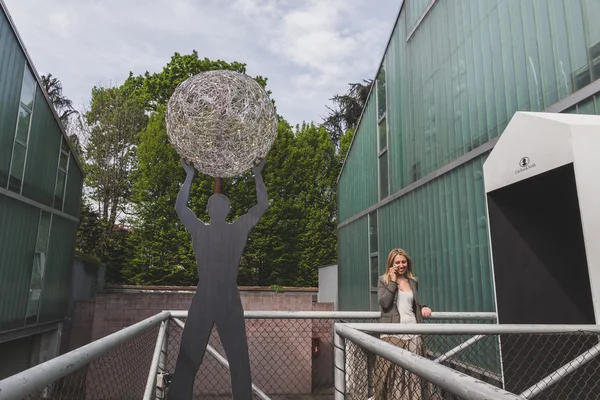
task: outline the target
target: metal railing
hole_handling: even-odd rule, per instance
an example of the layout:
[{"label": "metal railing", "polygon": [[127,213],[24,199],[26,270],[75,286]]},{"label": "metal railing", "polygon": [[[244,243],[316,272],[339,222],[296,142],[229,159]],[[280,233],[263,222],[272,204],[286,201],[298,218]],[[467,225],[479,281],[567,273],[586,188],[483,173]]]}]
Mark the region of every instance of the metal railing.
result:
[{"label": "metal railing", "polygon": [[[403,325],[399,324],[339,324],[335,325],[335,399],[365,399],[370,397],[392,399],[439,399],[456,396],[462,399],[529,399],[537,396],[552,399],[599,398],[600,391],[600,346],[598,338],[600,326],[550,325],[444,324]],[[379,336],[389,338],[380,341]]]},{"label": "metal railing", "polygon": [[[413,399],[439,399],[451,396],[467,399],[521,399],[539,397],[557,399],[600,397],[600,350],[598,326],[552,326],[496,325],[494,313],[435,313],[423,325],[375,324],[380,314],[375,312],[247,311],[245,315],[248,344],[256,399],[284,398],[302,395],[325,399],[368,399],[381,387],[381,366],[392,365],[393,385],[397,375],[402,377],[401,387],[407,387]],[[165,311],[152,317],[21,373],[0,381],[0,399],[164,399],[177,357],[180,337],[187,313],[183,311]],[[206,354],[195,383],[194,398],[230,398],[228,364],[217,334],[213,331]],[[401,348],[378,338],[387,335],[400,335],[405,345]],[[386,392],[385,399],[406,398],[401,391],[392,388]],[[423,350],[415,353],[416,343]]]}]

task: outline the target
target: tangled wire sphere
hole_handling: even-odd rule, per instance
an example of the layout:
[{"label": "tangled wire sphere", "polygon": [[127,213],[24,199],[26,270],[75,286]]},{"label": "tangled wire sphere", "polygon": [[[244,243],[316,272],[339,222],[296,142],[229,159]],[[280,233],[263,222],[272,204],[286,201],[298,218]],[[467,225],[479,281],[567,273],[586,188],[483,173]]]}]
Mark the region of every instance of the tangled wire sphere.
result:
[{"label": "tangled wire sphere", "polygon": [[197,170],[213,177],[230,177],[238,175],[252,167],[254,163],[266,156],[276,138],[277,128],[275,109],[265,90],[253,79],[246,75],[231,71],[217,70],[200,73],[186,80],[178,86],[169,100],[166,117],[167,135],[174,148],[185,161],[194,165]]}]

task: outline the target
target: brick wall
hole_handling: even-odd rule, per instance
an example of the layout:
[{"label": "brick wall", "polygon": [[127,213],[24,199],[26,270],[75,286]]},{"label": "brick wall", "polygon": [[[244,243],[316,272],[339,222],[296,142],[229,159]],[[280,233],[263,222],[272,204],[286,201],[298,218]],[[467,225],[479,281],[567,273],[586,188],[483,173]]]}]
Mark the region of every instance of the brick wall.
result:
[{"label": "brick wall", "polygon": [[[307,394],[312,392],[315,385],[324,386],[332,383],[331,346],[332,326],[330,322],[305,320],[247,320],[246,326],[253,381],[260,389],[270,394]],[[93,311],[90,316],[90,304],[77,305],[73,327],[82,327],[71,331],[78,338],[71,338],[70,343],[84,344],[85,336],[96,340],[165,310],[188,310],[193,295],[193,291],[155,288],[155,290],[123,289],[97,294],[93,303]],[[313,289],[294,291],[288,289],[281,293],[265,290],[239,290],[244,310],[311,311],[333,311],[333,303],[314,303],[316,293]],[[210,394],[226,394],[230,392],[228,371],[211,356],[206,354],[198,373],[194,392],[195,396]],[[168,371],[173,372],[178,350],[181,329],[170,323]],[[147,371],[138,376],[119,382],[112,380],[111,384],[115,390],[126,392],[134,387],[144,387]],[[96,370],[94,381],[88,380],[88,397],[95,386],[105,384],[96,377],[105,375]],[[214,328],[210,343],[220,354],[225,355]],[[155,343],[146,340],[148,349],[136,351],[144,360],[139,364],[146,364],[146,351],[151,355]],[[314,357],[312,353],[313,338],[320,338],[321,353]],[[112,360],[124,365],[128,362],[124,360]],[[86,330],[81,326],[87,323]]]}]

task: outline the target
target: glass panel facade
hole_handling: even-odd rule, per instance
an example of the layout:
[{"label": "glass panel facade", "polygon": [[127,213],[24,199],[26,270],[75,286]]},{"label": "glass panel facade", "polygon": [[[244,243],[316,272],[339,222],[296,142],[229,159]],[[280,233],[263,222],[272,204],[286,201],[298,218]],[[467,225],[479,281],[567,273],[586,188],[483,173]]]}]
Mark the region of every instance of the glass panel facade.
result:
[{"label": "glass panel facade", "polygon": [[24,108],[25,107],[20,106],[19,111],[19,116],[17,124],[16,138],[19,142],[25,146],[27,145],[27,142],[31,117],[31,113]]},{"label": "glass panel facade", "polygon": [[65,185],[66,181],[66,172],[59,170],[57,176],[54,204],[54,208],[62,210],[63,201]]},{"label": "glass panel facade", "polygon": [[11,166],[11,170],[9,182],[9,189],[18,193],[20,192],[21,188],[23,175],[25,164],[26,152],[26,148],[17,142],[14,143],[13,156]]},{"label": "glass panel facade", "polygon": [[377,287],[377,284],[379,275],[379,271],[378,264],[379,266],[378,256],[372,256],[370,259],[370,277],[371,287]]},{"label": "glass panel facade", "polygon": [[36,252],[47,252],[49,233],[50,233],[51,219],[51,214],[43,211],[41,213],[39,225],[38,232],[36,247]]},{"label": "glass panel facade", "polygon": [[380,177],[379,183],[380,183],[379,187],[379,191],[380,199],[384,199],[389,195],[388,172],[388,153],[387,151],[379,157],[379,179]]},{"label": "glass panel facade", "polygon": [[378,253],[378,242],[377,219],[377,213],[375,212],[370,214],[369,215],[369,245],[370,253]]},{"label": "glass panel facade", "polygon": [[61,170],[65,171],[67,170],[69,155],[64,153],[65,152],[61,152],[60,158],[60,162],[59,167]]},{"label": "glass panel facade", "polygon": [[384,118],[379,124],[378,128],[379,144],[379,150],[380,152],[387,148],[387,128],[386,119]]},{"label": "glass panel facade", "polygon": [[25,67],[21,95],[21,103],[25,106],[30,110],[32,110],[33,106],[36,84],[32,74],[27,67]]},{"label": "glass panel facade", "polygon": [[384,116],[387,110],[386,97],[386,88],[385,69],[382,67],[379,72],[377,78],[377,92],[378,114],[378,119]]}]

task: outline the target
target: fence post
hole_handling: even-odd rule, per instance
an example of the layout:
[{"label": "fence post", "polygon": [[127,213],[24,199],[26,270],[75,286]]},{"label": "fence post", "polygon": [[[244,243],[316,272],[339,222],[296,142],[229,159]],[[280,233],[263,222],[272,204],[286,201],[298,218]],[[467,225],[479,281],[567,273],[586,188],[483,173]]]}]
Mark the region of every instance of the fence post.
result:
[{"label": "fence post", "polygon": [[338,334],[336,328],[336,324],[334,324],[333,334],[334,332],[334,385],[335,393],[334,400],[345,400],[346,386],[345,356],[345,339]]},{"label": "fence post", "polygon": [[159,358],[158,367],[158,371],[156,393],[156,399],[162,400],[166,398],[165,393],[166,386],[165,383],[164,376],[168,373],[167,369],[168,365],[168,358],[169,330],[169,326],[170,318],[165,321],[166,326],[164,338],[162,343],[161,352]]}]

